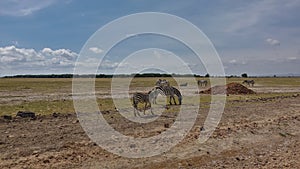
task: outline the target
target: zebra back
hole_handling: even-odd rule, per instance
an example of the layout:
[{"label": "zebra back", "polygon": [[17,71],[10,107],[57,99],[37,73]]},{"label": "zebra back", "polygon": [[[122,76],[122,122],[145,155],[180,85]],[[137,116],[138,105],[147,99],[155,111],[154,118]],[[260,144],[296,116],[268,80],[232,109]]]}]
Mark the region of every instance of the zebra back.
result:
[{"label": "zebra back", "polygon": [[161,80],[160,78],[156,83],[156,86],[170,86],[169,81],[168,81],[165,79]]},{"label": "zebra back", "polygon": [[179,103],[180,104],[181,104],[182,98],[182,96],[179,90],[176,88],[172,86],[156,86],[154,90],[158,91],[158,94],[162,94],[160,95],[169,97],[174,98],[174,94],[175,95],[178,97]]},{"label": "zebra back", "polygon": [[179,103],[181,106],[182,99],[182,95],[180,91],[176,88],[172,86],[173,87],[171,87],[175,95],[178,97]]},{"label": "zebra back", "polygon": [[167,86],[157,86],[156,85],[155,90],[159,92],[158,93],[164,96],[168,96],[172,95],[173,96],[174,95],[174,91],[171,87]]},{"label": "zebra back", "polygon": [[242,84],[243,84],[247,83],[248,85],[252,84],[253,86],[255,84],[254,80],[244,80]]},{"label": "zebra back", "polygon": [[135,93],[134,93],[132,98],[134,106],[135,106],[139,103],[144,103],[149,102],[149,94],[137,92]]},{"label": "zebra back", "polygon": [[144,115],[148,104],[150,107],[151,113],[154,115],[152,111],[151,104],[150,99],[149,101],[149,96],[150,92],[148,93],[143,93],[137,92],[135,93],[134,93],[132,97],[134,110],[134,114],[135,116],[138,115],[140,116],[138,108],[138,103],[145,103],[144,110]]}]

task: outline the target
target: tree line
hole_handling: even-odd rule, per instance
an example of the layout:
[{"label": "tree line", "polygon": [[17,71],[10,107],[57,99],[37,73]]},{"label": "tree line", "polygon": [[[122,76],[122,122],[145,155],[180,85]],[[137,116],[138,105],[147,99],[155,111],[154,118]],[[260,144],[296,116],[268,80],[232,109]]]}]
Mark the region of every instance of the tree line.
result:
[{"label": "tree line", "polygon": [[95,74],[97,75],[91,74],[78,75],[68,74],[52,74],[46,75],[48,74],[38,75],[31,74],[23,75],[5,76],[2,78],[71,78],[75,77],[82,78],[104,78],[123,77],[205,77],[203,76],[202,76],[194,74],[193,75],[187,74],[169,74],[151,73],[145,73],[141,74],[120,74],[116,75],[110,74]]},{"label": "tree line", "polygon": [[[84,78],[106,78],[121,77],[119,78],[126,77],[159,77],[157,78],[164,77],[207,77],[205,78],[212,77],[222,77],[220,76],[212,76],[208,74],[208,73],[204,75],[192,74],[170,74],[152,73],[144,73],[140,74],[119,74],[115,75],[111,74],[95,74],[97,75],[91,74],[78,75],[70,74],[47,74],[37,75],[33,74],[21,75],[5,76],[1,78],[71,78],[75,77]],[[245,78],[249,77],[253,78],[258,77],[277,77],[276,75],[272,76],[250,76],[246,73],[242,73],[240,76],[236,75],[229,75],[224,77],[229,78],[238,78],[240,77]],[[280,77],[293,77],[291,76],[277,76]],[[297,76],[295,77],[300,77],[298,76]]]}]

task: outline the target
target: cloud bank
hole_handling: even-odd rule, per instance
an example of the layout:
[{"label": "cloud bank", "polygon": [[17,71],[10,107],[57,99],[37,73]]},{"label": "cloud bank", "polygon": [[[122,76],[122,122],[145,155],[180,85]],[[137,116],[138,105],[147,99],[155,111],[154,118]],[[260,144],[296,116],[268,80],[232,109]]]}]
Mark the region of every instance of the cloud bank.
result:
[{"label": "cloud bank", "polygon": [[271,45],[274,46],[279,46],[280,45],[280,41],[275,39],[269,38],[265,40],[267,41],[266,42]]},{"label": "cloud bank", "polygon": [[49,48],[45,48],[39,51],[34,49],[18,48],[15,46],[8,46],[6,47],[0,47],[0,68],[2,74],[10,74],[27,73],[31,73],[31,71],[38,70],[42,73],[47,71],[52,70],[52,73],[57,73],[57,69],[58,70],[69,72],[71,71],[74,65],[75,61],[78,56],[78,54],[68,49],[60,49],[54,50]]},{"label": "cloud bank", "polygon": [[55,0],[13,0],[15,1],[9,0],[1,0],[0,3],[0,15],[17,16],[26,16],[31,14],[35,12],[45,8],[59,1]]}]

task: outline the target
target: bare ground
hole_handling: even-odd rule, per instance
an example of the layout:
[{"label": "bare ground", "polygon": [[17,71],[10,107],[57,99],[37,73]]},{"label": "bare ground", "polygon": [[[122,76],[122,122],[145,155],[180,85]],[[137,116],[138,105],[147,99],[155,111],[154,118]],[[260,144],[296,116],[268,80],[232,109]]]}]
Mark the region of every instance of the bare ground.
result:
[{"label": "bare ground", "polygon": [[[154,168],[273,168],[297,168],[300,164],[299,160],[300,156],[300,95],[291,96],[275,97],[242,101],[231,101],[227,103],[221,122],[211,138],[203,144],[199,144],[197,140],[199,135],[199,131],[208,112],[208,108],[201,108],[196,124],[185,139],[169,151],[155,157],[136,159],[131,159],[118,156],[108,152],[91,141],[80,126],[75,114],[64,114],[57,117],[47,116],[39,116],[36,120],[15,118],[12,120],[0,120],[0,168]],[[166,123],[171,124],[176,115],[171,113],[166,114],[150,125],[143,126],[130,123],[119,117],[117,112],[113,111],[107,111],[104,115],[108,122],[119,131],[127,135],[132,135],[140,137],[145,137],[158,134],[166,129]]]}]

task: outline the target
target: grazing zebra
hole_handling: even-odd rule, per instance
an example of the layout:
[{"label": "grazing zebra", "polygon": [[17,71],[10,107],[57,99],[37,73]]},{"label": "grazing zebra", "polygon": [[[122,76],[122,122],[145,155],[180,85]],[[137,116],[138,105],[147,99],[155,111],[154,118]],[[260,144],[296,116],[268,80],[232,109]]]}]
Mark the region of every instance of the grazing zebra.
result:
[{"label": "grazing zebra", "polygon": [[151,91],[147,93],[142,93],[138,92],[134,93],[132,97],[134,110],[134,115],[136,116],[137,113],[139,117],[140,115],[138,111],[138,103],[145,103],[144,110],[144,114],[145,116],[145,112],[148,104],[149,104],[152,115],[154,115],[152,111],[151,104],[149,97],[149,95],[153,92]]},{"label": "grazing zebra", "polygon": [[169,86],[170,84],[168,83],[170,82],[165,79],[159,79],[158,81],[157,79],[156,86]]},{"label": "grazing zebra", "polygon": [[172,86],[172,88],[174,92],[174,94],[178,97],[179,105],[183,104],[182,103],[182,96],[180,91],[176,88]]},{"label": "grazing zebra", "polygon": [[248,86],[254,86],[255,83],[254,80],[245,80],[241,83],[244,84],[246,83]]},{"label": "grazing zebra", "polygon": [[172,99],[175,105],[178,103],[176,103],[174,95],[176,95],[178,97],[179,105],[181,105],[182,101],[182,96],[179,90],[176,88],[172,86],[157,86],[151,91],[155,91],[153,92],[155,96],[154,98],[153,96],[153,103],[156,104],[156,99],[158,94],[160,94],[164,96],[167,96],[169,99],[169,104],[172,105]]},{"label": "grazing zebra", "polygon": [[208,83],[208,81],[206,80],[198,80],[198,85],[206,87]]}]

